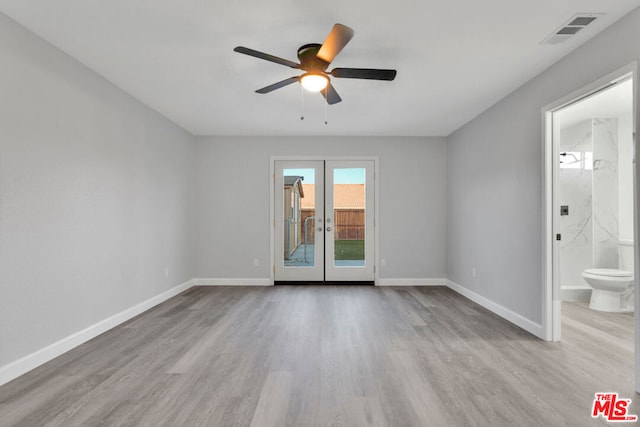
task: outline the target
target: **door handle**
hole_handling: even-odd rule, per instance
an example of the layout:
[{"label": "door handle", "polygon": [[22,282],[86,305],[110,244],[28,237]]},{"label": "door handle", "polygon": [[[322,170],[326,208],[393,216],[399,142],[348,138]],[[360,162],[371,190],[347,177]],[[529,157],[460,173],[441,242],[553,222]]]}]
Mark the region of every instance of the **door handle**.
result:
[{"label": "door handle", "polygon": [[317,230],[319,232],[323,231],[322,230],[322,227],[318,227]]},{"label": "door handle", "polygon": [[329,232],[333,229],[331,227],[327,227],[326,230],[327,231]]}]

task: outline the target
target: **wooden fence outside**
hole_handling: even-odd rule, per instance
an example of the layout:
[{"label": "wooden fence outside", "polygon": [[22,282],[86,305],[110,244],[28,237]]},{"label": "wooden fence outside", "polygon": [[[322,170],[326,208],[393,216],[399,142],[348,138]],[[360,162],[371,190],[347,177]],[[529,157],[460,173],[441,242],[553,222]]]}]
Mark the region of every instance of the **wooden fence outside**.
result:
[{"label": "wooden fence outside", "polygon": [[[334,211],[334,226],[335,240],[365,240],[365,211],[362,209],[341,209]],[[306,237],[307,244],[313,244],[315,237],[315,229],[317,226],[313,220],[309,220],[308,233]],[[300,225],[300,237],[304,235],[304,223],[307,218],[314,215],[314,210],[302,210]],[[305,242],[303,236],[300,243]]]}]

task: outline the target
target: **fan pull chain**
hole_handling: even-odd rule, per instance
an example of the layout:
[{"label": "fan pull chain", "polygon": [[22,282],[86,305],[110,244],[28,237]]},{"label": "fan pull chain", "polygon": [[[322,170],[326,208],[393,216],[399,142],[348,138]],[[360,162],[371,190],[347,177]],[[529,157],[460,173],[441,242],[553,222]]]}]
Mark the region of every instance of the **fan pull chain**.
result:
[{"label": "fan pull chain", "polygon": [[325,120],[324,124],[327,125],[328,125],[328,103],[326,100],[324,104],[325,106]]},{"label": "fan pull chain", "polygon": [[304,89],[301,84],[300,86],[301,92],[301,115],[300,120],[304,120]]}]

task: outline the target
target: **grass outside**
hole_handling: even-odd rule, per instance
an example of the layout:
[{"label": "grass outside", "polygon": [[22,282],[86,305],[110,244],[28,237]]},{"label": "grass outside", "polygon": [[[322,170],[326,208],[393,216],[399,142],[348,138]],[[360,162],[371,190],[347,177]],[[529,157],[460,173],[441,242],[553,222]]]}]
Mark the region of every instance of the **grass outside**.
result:
[{"label": "grass outside", "polygon": [[335,254],[335,260],[364,260],[364,240],[337,240],[334,242]]}]

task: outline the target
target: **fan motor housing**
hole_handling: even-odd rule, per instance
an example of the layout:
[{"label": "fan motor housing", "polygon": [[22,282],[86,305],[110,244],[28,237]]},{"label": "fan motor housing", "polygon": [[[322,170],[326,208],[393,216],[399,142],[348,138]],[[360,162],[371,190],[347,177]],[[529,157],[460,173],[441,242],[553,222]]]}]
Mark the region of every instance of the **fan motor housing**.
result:
[{"label": "fan motor housing", "polygon": [[317,55],[322,45],[317,43],[312,43],[310,44],[306,44],[302,46],[298,49],[297,54],[299,60],[301,64],[301,68],[305,70],[316,71],[324,71],[328,66],[330,64],[317,57]]}]

